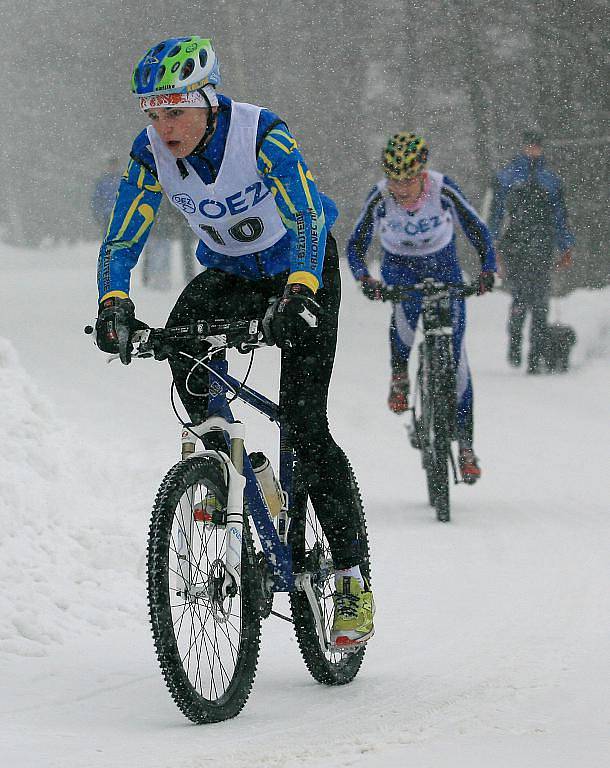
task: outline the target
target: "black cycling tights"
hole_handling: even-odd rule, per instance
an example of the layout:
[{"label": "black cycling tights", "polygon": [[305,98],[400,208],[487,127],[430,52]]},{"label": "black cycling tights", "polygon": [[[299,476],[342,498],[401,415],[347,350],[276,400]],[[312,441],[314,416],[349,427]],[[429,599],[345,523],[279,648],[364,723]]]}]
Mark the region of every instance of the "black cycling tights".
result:
[{"label": "black cycling tights", "polygon": [[[319,329],[311,330],[299,345],[281,352],[280,415],[289,431],[292,444],[309,484],[309,494],[332,551],[335,567],[343,569],[359,564],[361,559],[358,537],[358,511],[351,485],[347,458],[330,434],[327,415],[327,399],[335,352],[341,288],[336,241],[329,235],[326,248],[322,287],[315,296],[322,309]],[[287,273],[254,281],[210,268],[196,277],[185,289],[177,301],[167,321],[167,326],[182,325],[198,319],[244,319],[264,316],[270,298],[280,296],[286,283]],[[192,421],[196,423],[205,420],[208,399],[190,395],[186,390],[185,382],[193,363],[184,358],[171,361],[171,366],[178,393]],[[207,392],[207,372],[200,366],[189,378],[189,389],[195,392]]]}]

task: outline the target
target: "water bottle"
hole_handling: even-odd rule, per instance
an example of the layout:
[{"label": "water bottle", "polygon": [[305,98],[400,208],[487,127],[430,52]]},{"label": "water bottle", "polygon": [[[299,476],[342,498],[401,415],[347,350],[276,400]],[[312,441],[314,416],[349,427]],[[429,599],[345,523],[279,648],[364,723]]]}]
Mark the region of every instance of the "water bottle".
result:
[{"label": "water bottle", "polygon": [[276,478],[272,467],[266,456],[260,452],[252,452],[249,456],[254,473],[271,515],[275,518],[280,512],[284,504],[284,499],[282,490]]}]

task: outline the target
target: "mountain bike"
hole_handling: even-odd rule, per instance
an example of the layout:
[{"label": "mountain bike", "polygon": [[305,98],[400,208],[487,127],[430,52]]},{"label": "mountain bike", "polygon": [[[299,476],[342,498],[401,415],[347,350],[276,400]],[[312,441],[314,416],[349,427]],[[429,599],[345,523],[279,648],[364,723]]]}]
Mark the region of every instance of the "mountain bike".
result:
[{"label": "mountain bike", "polygon": [[[217,321],[170,328],[137,330],[132,336],[132,357],[165,359],[179,354],[193,358],[192,372],[202,365],[209,373],[208,416],[201,424],[182,423],[182,459],[169,470],[161,484],[152,510],[147,549],[148,603],[157,658],[171,696],[184,715],[197,724],[216,722],[237,716],[248,699],[257,669],[262,619],[274,615],[292,622],[302,656],[312,677],[327,685],[348,684],[356,675],[363,661],[364,647],[349,653],[331,645],[330,634],[333,618],[334,569],[330,548],[308,497],[307,480],[295,456],[277,405],[245,384],[228,374],[227,348],[251,354],[266,344],[259,320]],[[248,453],[245,447],[245,425],[234,418],[229,404],[237,398],[256,409],[279,426],[279,474],[265,467],[266,483],[259,479],[266,458],[260,452]],[[358,487],[352,474],[351,489],[357,502],[364,577],[370,579],[367,531]],[[288,591],[291,617],[273,611],[274,593]]]},{"label": "mountain bike", "polygon": [[453,331],[451,312],[452,299],[474,295],[478,290],[478,285],[439,282],[431,278],[425,278],[419,283],[382,289],[382,299],[386,301],[399,302],[419,295],[422,299],[422,321],[423,339],[419,345],[415,397],[411,411],[412,423],[408,429],[411,445],[421,451],[421,460],[426,476],[430,504],[435,508],[437,519],[442,522],[450,522],[449,467],[451,467],[455,484],[460,482],[451,443],[457,437],[456,420],[456,381],[452,339]]}]

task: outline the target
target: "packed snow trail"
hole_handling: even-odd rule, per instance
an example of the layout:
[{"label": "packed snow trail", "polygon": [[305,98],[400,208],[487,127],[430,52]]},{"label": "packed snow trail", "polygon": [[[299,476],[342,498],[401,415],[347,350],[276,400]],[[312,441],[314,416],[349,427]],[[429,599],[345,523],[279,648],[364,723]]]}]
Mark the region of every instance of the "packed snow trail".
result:
[{"label": "packed snow trail", "polygon": [[[418,454],[408,446],[403,421],[386,410],[388,374],[387,328],[389,307],[367,302],[345,275],[341,336],[330,400],[332,430],[355,466],[365,502],[372,548],[377,627],[360,673],[352,685],[331,689],[314,683],[301,660],[289,625],[272,619],[263,624],[262,655],[252,695],[239,718],[215,726],[191,727],[174,706],[158,672],[147,621],[144,558],[150,504],[163,474],[177,460],[179,432],[168,402],[168,367],[150,360],[108,365],[81,330],[95,312],[94,246],[86,244],[42,254],[3,248],[0,299],[4,312],[0,333],[0,511],[3,533],[0,543],[0,662],[2,674],[0,752],[3,766],[36,768],[249,766],[367,766],[538,768],[602,768],[610,751],[607,632],[610,613],[607,503],[605,489],[608,442],[606,425],[609,335],[608,292],[580,291],[560,302],[562,321],[575,325],[579,338],[569,375],[530,377],[505,365],[507,296],[498,293],[470,301],[467,346],[474,379],[476,447],[485,474],[478,486],[452,488],[452,523],[441,526],[428,505]],[[140,317],[153,324],[162,322],[180,287],[164,295],[136,285],[133,292]],[[250,383],[273,396],[277,389],[277,351],[261,350]],[[263,418],[246,409],[249,448],[272,451],[272,431]],[[235,355],[235,370],[245,370],[246,359]],[[286,611],[286,596],[278,596],[275,608]]]}]

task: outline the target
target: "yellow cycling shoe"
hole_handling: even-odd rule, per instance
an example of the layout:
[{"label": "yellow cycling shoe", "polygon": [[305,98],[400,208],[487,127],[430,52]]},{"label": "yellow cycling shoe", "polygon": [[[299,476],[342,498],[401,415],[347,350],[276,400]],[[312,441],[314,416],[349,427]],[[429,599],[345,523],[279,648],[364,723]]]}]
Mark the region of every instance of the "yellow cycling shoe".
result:
[{"label": "yellow cycling shoe", "polygon": [[375,608],[372,592],[368,589],[362,588],[357,578],[344,576],[339,579],[334,596],[334,619],[331,634],[331,644],[341,650],[355,650],[370,639],[374,633],[373,619]]}]

